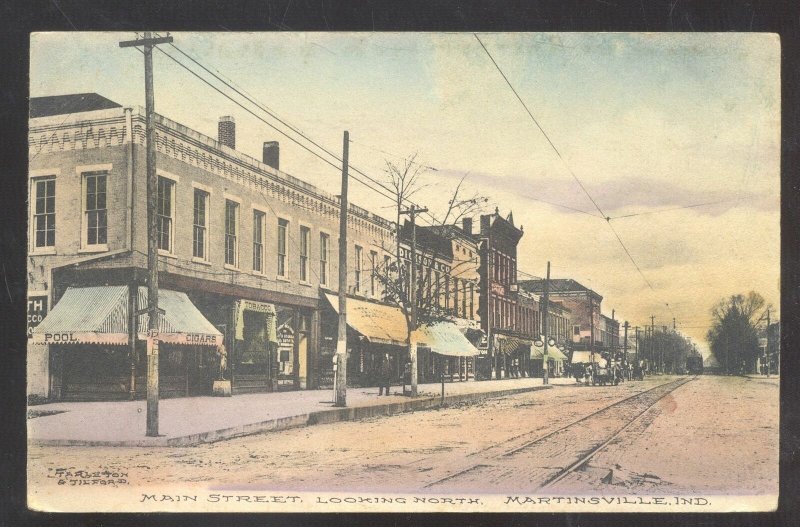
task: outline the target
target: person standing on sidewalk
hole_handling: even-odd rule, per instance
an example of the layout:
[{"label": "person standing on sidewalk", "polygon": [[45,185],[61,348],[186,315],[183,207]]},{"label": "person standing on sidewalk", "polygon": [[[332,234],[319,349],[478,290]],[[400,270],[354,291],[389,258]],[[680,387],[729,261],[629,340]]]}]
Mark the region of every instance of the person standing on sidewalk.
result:
[{"label": "person standing on sidewalk", "polygon": [[385,353],[382,362],[380,366],[378,378],[379,384],[379,396],[383,395],[384,387],[386,396],[390,395],[391,373],[391,365],[388,353]]}]

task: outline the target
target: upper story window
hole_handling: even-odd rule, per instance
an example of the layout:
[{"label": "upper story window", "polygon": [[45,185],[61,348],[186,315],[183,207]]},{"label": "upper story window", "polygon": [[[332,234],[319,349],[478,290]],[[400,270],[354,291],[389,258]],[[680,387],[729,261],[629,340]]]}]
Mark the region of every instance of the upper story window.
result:
[{"label": "upper story window", "polygon": [[158,249],[169,253],[173,252],[174,214],[174,206],[175,184],[172,180],[159,176],[157,187],[157,205],[156,209],[157,229],[157,245]]},{"label": "upper story window", "polygon": [[264,271],[263,267],[264,245],[264,235],[265,213],[254,209],[253,214],[253,271],[261,273]]},{"label": "upper story window", "polygon": [[376,274],[377,272],[377,257],[378,255],[376,251],[370,251],[370,263],[371,267],[370,284],[370,296],[376,296],[377,290],[376,284],[377,278]]},{"label": "upper story window", "polygon": [[310,237],[310,228],[305,226],[300,226],[300,277],[300,281],[304,282],[308,282],[309,253]]},{"label": "upper story window", "polygon": [[208,192],[198,189],[194,189],[193,216],[193,257],[204,260],[208,260],[208,217],[207,212],[209,196]]},{"label": "upper story window", "polygon": [[238,264],[238,226],[239,204],[231,200],[226,200],[225,213],[225,264],[236,267]]},{"label": "upper story window", "polygon": [[102,246],[107,244],[107,207],[106,192],[107,174],[103,172],[84,173],[84,246]]},{"label": "upper story window", "polygon": [[56,224],[55,209],[55,186],[56,180],[52,177],[33,179],[34,199],[34,216],[33,220],[34,232],[33,236],[34,240],[34,248],[54,247],[55,243],[55,228]]},{"label": "upper story window", "polygon": [[355,273],[355,292],[360,292],[361,290],[360,286],[361,282],[362,266],[362,247],[357,245],[355,247],[355,267],[354,265]]},{"label": "upper story window", "polygon": [[320,233],[320,285],[328,285],[328,275],[329,267],[328,269],[329,256],[330,236],[326,233]]},{"label": "upper story window", "polygon": [[278,276],[283,277],[287,277],[287,264],[286,260],[288,228],[288,220],[282,219],[278,219],[278,249],[277,253],[278,259]]}]

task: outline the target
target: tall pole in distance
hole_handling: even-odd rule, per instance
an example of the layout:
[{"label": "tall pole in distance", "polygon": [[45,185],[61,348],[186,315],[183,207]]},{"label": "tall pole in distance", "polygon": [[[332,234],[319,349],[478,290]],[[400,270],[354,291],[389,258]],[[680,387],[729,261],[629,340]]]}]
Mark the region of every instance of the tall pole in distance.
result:
[{"label": "tall pole in distance", "polygon": [[346,407],[347,375],[347,332],[346,311],[347,273],[347,239],[348,189],[349,145],[349,132],[344,130],[343,139],[343,156],[340,205],[339,259],[338,266],[339,273],[338,296],[339,311],[338,326],[338,333],[336,353],[336,389],[334,405],[338,407]]},{"label": "tall pole in distance", "polygon": [[766,318],[767,318],[766,339],[767,342],[766,347],[766,375],[769,379],[771,362],[770,359],[771,358],[770,351],[770,311],[771,310],[767,309]]},{"label": "tall pole in distance", "polygon": [[[635,358],[636,364],[635,362],[636,367],[641,369],[640,355],[639,352],[640,345],[639,332],[640,329],[637,325],[635,328],[635,341],[636,345]],[[643,372],[642,375],[643,378]]]},{"label": "tall pole in distance", "polygon": [[146,436],[159,436],[159,348],[158,333],[159,323],[158,292],[158,234],[156,217],[157,203],[157,186],[155,138],[153,74],[152,50],[156,44],[173,42],[172,36],[153,38],[151,32],[145,31],[143,39],[120,42],[119,47],[128,47],[143,46],[145,78],[146,126],[146,172],[148,252],[148,326],[147,353],[147,391]]},{"label": "tall pole in distance", "polygon": [[654,361],[655,353],[655,344],[654,321],[654,315],[651,315],[650,341],[649,352],[649,357],[651,365]]},{"label": "tall pole in distance", "polygon": [[550,271],[550,263],[548,260],[547,265],[547,270],[544,288],[544,293],[542,299],[542,325],[544,341],[543,344],[543,384],[546,385],[549,383],[549,371],[548,338],[549,332],[548,334],[549,293]]},{"label": "tall pole in distance", "polygon": [[417,392],[417,383],[418,379],[417,372],[417,347],[413,333],[418,327],[417,291],[418,285],[417,281],[416,242],[416,228],[415,226],[416,214],[429,211],[427,208],[417,208],[413,203],[409,209],[404,211],[400,211],[401,215],[409,215],[410,218],[411,228],[411,282],[409,294],[411,327],[412,327],[412,335],[409,340],[409,356],[411,373],[411,396],[416,398]]},{"label": "tall pole in distance", "polygon": [[628,362],[627,354],[628,346],[628,332],[629,324],[627,320],[624,323],[624,331],[623,354],[623,363],[627,370]]}]

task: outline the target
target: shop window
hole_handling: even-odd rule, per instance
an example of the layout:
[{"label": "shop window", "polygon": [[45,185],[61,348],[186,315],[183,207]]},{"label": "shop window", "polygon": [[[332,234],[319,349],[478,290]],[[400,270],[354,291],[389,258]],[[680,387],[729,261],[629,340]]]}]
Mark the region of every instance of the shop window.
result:
[{"label": "shop window", "polygon": [[55,243],[55,227],[56,223],[55,210],[55,186],[56,180],[52,177],[40,178],[33,180],[34,196],[34,217],[33,221],[34,227],[34,248],[54,247]]}]

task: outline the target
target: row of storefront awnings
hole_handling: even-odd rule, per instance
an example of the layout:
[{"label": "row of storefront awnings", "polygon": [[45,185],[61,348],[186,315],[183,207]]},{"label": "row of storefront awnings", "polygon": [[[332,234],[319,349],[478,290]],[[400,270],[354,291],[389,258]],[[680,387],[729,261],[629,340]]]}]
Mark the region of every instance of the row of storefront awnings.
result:
[{"label": "row of storefront awnings", "polygon": [[[573,351],[571,363],[574,364],[591,364],[592,360],[591,353],[590,351]],[[605,367],[607,363],[606,359],[602,358],[601,354],[597,351],[594,355],[594,362],[598,364],[599,367]]]},{"label": "row of storefront awnings", "polygon": [[[399,307],[361,300],[348,297],[346,306],[347,324],[371,343],[406,346],[408,341],[406,317]],[[442,355],[460,357],[475,356],[481,354],[453,322],[441,322],[420,327],[413,336],[419,346],[430,348],[432,352]],[[338,315],[339,310],[338,297],[325,292],[327,301]]]},{"label": "row of storefront awnings", "polygon": [[[57,304],[39,325],[32,331],[32,342],[42,344],[87,344],[124,345],[129,343],[129,313],[128,286],[98,286],[92,287],[68,288]],[[222,334],[201,313],[185,293],[160,288],[158,303],[164,314],[159,316],[158,341],[171,344],[211,346],[224,351]],[[137,338],[145,340],[150,317],[145,313],[137,317]],[[137,306],[141,309],[147,306],[147,288],[139,287],[137,293]]]}]

